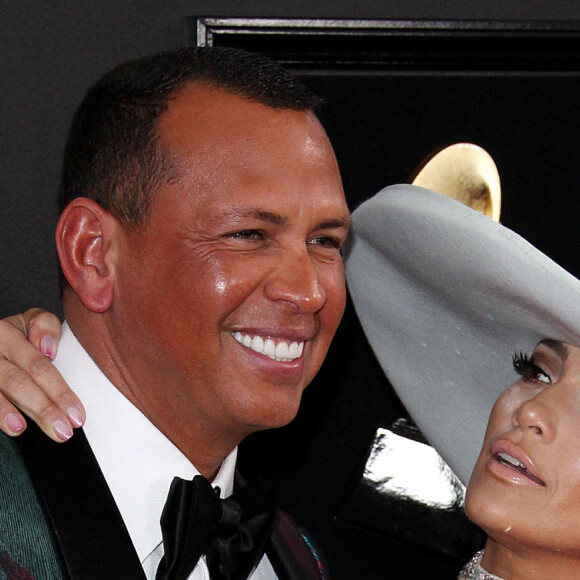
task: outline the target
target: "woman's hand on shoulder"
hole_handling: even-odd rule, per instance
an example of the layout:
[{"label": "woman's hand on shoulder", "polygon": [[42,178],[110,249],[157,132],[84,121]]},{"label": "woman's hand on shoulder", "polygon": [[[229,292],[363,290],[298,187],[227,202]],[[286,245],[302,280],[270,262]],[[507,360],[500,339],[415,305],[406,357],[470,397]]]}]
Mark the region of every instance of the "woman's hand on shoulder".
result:
[{"label": "woman's hand on shoulder", "polygon": [[73,435],[73,428],[83,426],[85,419],[85,412],[80,400],[72,391],[52,363],[57,351],[61,329],[61,323],[55,315],[38,309],[31,309],[26,312],[0,320],[0,430],[11,436],[20,435],[27,427],[25,415],[37,424],[52,439],[58,442],[66,441]]}]

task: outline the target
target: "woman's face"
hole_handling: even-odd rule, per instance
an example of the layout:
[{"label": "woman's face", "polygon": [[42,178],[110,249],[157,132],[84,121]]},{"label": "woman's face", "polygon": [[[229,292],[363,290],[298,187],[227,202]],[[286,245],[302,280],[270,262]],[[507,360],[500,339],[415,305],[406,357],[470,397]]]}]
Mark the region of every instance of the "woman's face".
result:
[{"label": "woman's face", "polygon": [[547,550],[580,555],[580,348],[556,341],[541,341],[529,358],[524,355],[514,357],[514,367],[521,377],[503,392],[492,409],[482,449],[468,487],[466,502],[466,510],[470,518],[487,532],[491,538],[503,546]]}]

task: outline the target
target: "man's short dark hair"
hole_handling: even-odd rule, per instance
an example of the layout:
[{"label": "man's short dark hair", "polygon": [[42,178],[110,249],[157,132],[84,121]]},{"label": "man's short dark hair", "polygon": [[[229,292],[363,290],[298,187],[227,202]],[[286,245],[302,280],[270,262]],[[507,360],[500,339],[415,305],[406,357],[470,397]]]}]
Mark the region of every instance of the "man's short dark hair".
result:
[{"label": "man's short dark hair", "polygon": [[66,147],[59,196],[60,212],[73,199],[80,196],[91,198],[125,224],[134,227],[141,225],[147,216],[154,195],[161,185],[172,178],[171,156],[156,131],[156,121],[167,108],[169,98],[188,83],[199,81],[273,108],[311,110],[320,103],[320,99],[307,90],[298,80],[274,61],[261,55],[231,48],[213,47],[200,47],[160,53],[122,64],[101,78],[89,91],[75,114]]}]

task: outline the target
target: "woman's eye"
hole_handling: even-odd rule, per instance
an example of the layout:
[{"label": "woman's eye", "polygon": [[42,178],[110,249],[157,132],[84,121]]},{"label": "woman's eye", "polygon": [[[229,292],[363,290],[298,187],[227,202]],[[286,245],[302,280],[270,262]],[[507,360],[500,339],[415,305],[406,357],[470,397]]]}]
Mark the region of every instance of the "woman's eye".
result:
[{"label": "woman's eye", "polygon": [[548,373],[541,368],[536,362],[533,357],[530,357],[526,354],[520,352],[514,354],[512,359],[515,372],[521,376],[523,381],[528,382],[538,382],[547,384],[551,384],[552,380]]}]

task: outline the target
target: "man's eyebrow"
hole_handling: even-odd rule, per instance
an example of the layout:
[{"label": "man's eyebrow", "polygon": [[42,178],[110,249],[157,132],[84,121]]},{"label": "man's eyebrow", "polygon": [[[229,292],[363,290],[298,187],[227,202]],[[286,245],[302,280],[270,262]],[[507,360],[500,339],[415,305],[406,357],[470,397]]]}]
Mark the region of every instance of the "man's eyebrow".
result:
[{"label": "man's eyebrow", "polygon": [[[251,218],[275,225],[284,225],[288,222],[288,218],[276,213],[266,210],[258,208],[251,208],[249,209],[231,209],[221,214],[224,218],[233,220]],[[330,229],[349,229],[350,225],[350,215],[345,217],[324,219],[317,223],[314,230]]]},{"label": "man's eyebrow", "polygon": [[248,209],[231,209],[220,214],[225,218],[234,220],[251,218],[275,225],[283,225],[287,223],[288,218],[276,213],[258,208],[252,208]]},{"label": "man's eyebrow", "polygon": [[540,344],[545,346],[556,353],[561,359],[565,360],[569,354],[569,350],[566,344],[560,341],[555,340],[551,339],[541,340]]},{"label": "man's eyebrow", "polygon": [[350,217],[342,217],[337,219],[333,218],[323,220],[317,223],[315,228],[316,230],[329,229],[350,229]]}]

